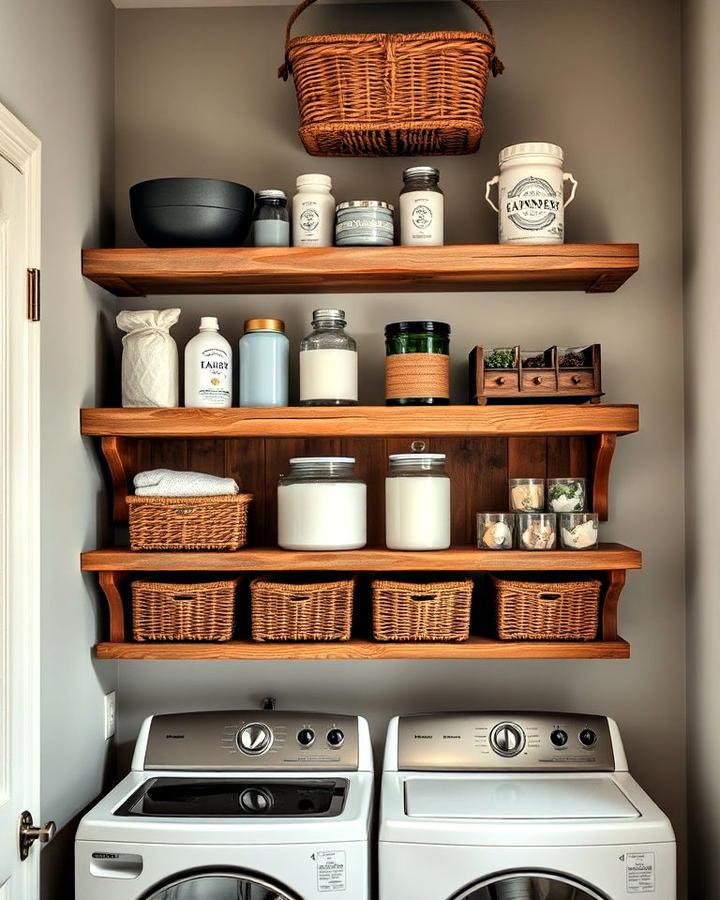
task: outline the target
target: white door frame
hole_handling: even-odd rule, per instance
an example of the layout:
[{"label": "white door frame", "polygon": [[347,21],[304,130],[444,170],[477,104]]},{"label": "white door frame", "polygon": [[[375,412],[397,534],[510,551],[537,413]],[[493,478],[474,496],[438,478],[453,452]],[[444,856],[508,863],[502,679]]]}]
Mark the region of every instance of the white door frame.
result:
[{"label": "white door frame", "polygon": [[[29,322],[22,308],[6,312],[9,326],[7,367],[12,374],[5,399],[10,426],[7,443],[0,448],[6,459],[10,496],[7,506],[0,514],[5,516],[10,540],[10,564],[8,568],[10,599],[10,632],[13,636],[5,681],[12,695],[1,699],[12,702],[10,708],[25,710],[22,729],[15,728],[9,737],[10,744],[26,763],[19,788],[22,798],[18,816],[25,808],[31,812],[37,825],[41,815],[40,800],[40,506],[40,324]],[[0,154],[24,176],[27,223],[26,246],[28,268],[40,268],[41,216],[40,196],[41,174],[41,142],[0,103]],[[27,900],[40,897],[38,845],[21,866]]]}]

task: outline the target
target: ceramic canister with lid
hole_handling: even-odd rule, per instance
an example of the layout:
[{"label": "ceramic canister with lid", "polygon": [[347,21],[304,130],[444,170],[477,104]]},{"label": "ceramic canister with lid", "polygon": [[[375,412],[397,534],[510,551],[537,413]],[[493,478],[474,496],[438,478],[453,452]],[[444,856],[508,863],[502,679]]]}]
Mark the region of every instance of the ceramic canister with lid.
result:
[{"label": "ceramic canister with lid", "polygon": [[389,456],[389,470],[386,480],[386,545],[388,549],[406,551],[440,550],[449,548],[451,541],[451,494],[450,479],[445,469],[445,454],[415,452],[407,454],[394,454]]},{"label": "ceramic canister with lid", "polygon": [[[564,209],[574,200],[577,183],[571,174],[563,172],[564,157],[562,148],[551,143],[531,142],[509,146],[499,152],[500,174],[486,183],[486,200],[498,214],[499,243],[522,244],[558,244],[564,242]],[[564,181],[572,183],[572,190],[568,200],[564,200]],[[492,187],[498,185],[498,208],[490,197]]]},{"label": "ceramic canister with lid", "polygon": [[392,246],[394,242],[394,207],[382,201],[362,200],[341,202],[336,209],[336,246]]},{"label": "ceramic canister with lid", "polygon": [[239,407],[279,407],[288,405],[289,342],[285,332],[284,321],[274,318],[253,318],[245,321],[244,334],[239,343]]},{"label": "ceramic canister with lid", "polygon": [[278,543],[281,548],[290,550],[315,551],[349,550],[362,548],[367,541],[366,485],[354,472],[355,459],[343,457],[300,457],[291,459],[289,473],[280,477],[278,488]]}]

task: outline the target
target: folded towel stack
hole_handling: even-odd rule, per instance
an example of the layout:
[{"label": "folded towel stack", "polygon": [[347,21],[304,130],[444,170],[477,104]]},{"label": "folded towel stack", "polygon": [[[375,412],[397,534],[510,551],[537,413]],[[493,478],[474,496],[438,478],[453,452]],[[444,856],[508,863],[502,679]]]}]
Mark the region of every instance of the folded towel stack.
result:
[{"label": "folded towel stack", "polygon": [[138,473],[134,478],[135,492],[137,496],[158,497],[198,497],[235,495],[239,493],[239,486],[233,478],[225,478],[197,472],[185,472],[166,469],[156,469]]}]

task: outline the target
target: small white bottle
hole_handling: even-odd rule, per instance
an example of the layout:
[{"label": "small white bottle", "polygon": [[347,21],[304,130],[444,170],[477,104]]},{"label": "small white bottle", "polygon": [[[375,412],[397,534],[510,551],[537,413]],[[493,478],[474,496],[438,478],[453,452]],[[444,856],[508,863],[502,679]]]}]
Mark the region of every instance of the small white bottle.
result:
[{"label": "small white bottle", "polygon": [[216,407],[230,407],[232,403],[232,349],[230,344],[219,332],[218,318],[213,317],[201,317],[199,333],[188,342],[185,349],[185,390],[184,403],[185,407],[205,408]]},{"label": "small white bottle", "polygon": [[444,197],[439,185],[439,170],[430,166],[417,166],[406,169],[403,174],[404,186],[400,195],[400,211],[401,245],[406,246],[438,246],[444,244]]},{"label": "small white bottle", "polygon": [[335,226],[335,201],[332,195],[332,181],[330,177],[322,174],[307,174],[296,177],[297,192],[293,200],[292,221],[293,227],[292,231],[293,247],[328,247],[333,245]]}]

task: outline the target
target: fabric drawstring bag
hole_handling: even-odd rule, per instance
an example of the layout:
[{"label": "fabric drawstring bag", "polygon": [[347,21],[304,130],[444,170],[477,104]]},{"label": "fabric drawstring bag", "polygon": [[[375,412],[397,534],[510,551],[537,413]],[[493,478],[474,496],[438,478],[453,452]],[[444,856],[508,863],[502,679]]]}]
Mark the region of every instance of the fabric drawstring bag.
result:
[{"label": "fabric drawstring bag", "polygon": [[127,334],[123,337],[122,372],[122,407],[177,407],[179,402],[178,373],[178,352],[176,343],[169,333],[170,328],[179,320],[180,309],[175,308],[164,310],[121,311],[116,318],[116,325]]}]

